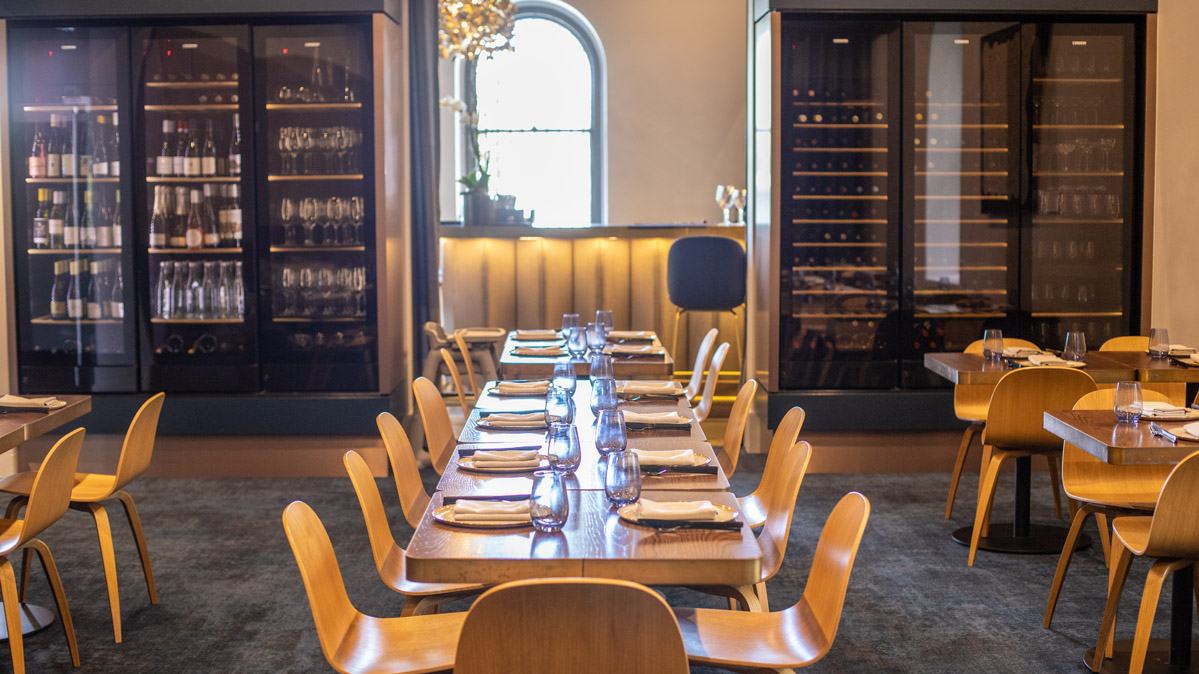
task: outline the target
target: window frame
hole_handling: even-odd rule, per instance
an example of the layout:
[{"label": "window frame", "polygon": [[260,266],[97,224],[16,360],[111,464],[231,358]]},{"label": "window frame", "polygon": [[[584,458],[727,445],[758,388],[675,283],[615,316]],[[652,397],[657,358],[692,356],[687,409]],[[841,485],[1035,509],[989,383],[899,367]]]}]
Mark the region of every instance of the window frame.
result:
[{"label": "window frame", "polygon": [[[590,214],[591,224],[600,224],[606,222],[607,213],[606,138],[606,78],[604,53],[599,38],[594,29],[580,13],[564,4],[542,0],[521,0],[514,21],[537,18],[552,21],[567,29],[580,43],[591,65],[591,84],[592,94],[590,140],[591,201]],[[470,109],[477,110],[476,85],[476,70],[477,60],[466,60],[463,66],[463,79],[464,99]],[[463,143],[463,166],[473,171],[473,158]],[[561,226],[555,223],[550,226]]]}]

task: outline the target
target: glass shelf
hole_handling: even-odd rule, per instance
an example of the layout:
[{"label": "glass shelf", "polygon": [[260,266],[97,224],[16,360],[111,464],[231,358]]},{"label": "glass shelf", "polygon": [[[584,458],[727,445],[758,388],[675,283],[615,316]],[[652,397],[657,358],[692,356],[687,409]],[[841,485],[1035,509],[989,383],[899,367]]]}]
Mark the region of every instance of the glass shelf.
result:
[{"label": "glass shelf", "polygon": [[244,323],[244,319],[240,318],[224,319],[193,319],[181,318],[177,319],[155,318],[151,318],[150,321],[155,324],[203,324],[232,325]]},{"label": "glass shelf", "polygon": [[362,105],[361,102],[340,103],[332,102],[330,103],[266,103],[267,110],[312,112],[357,109],[361,109]]},{"label": "glass shelf", "polygon": [[24,112],[46,112],[50,113],[57,112],[114,112],[118,111],[118,105],[67,105],[35,105],[23,106]]},{"label": "glass shelf", "polygon": [[74,177],[44,178],[25,178],[26,184],[60,184],[83,183],[120,183],[120,177],[94,177],[86,176],[80,177],[76,176]]},{"label": "glass shelf", "polygon": [[218,247],[214,248],[202,248],[197,250],[193,250],[184,248],[151,248],[147,249],[148,254],[153,255],[209,255],[232,254],[241,254],[244,250],[239,247],[233,247],[223,248]]},{"label": "glass shelf", "polygon": [[364,317],[330,317],[324,318],[302,317],[275,317],[271,320],[276,323],[360,323],[368,320]]},{"label": "glass shelf", "polygon": [[121,254],[124,249],[116,247],[110,247],[106,248],[95,248],[87,249],[83,248],[61,249],[27,249],[28,255],[73,257],[77,255],[94,255]]},{"label": "glass shelf", "polygon": [[30,323],[36,325],[61,325],[65,326],[82,325],[124,325],[125,319],[56,319],[46,316],[30,319]]},{"label": "glass shelf", "polygon": [[302,246],[298,247],[290,246],[270,246],[270,253],[311,253],[334,252],[365,252],[365,246],[331,246],[327,247],[317,246]]},{"label": "glass shelf", "polygon": [[164,176],[146,176],[146,183],[201,183],[222,182],[233,183],[240,182],[242,178],[239,176],[192,176],[188,177]]},{"label": "glass shelf", "polygon": [[199,112],[204,111],[237,111],[240,106],[236,103],[228,104],[190,104],[168,105],[144,105],[144,110],[148,112],[195,111]]},{"label": "glass shelf", "polygon": [[146,88],[183,89],[224,88],[236,88],[241,83],[237,80],[228,80],[224,81],[207,81],[185,82],[165,82],[151,81],[143,83]]},{"label": "glass shelf", "polygon": [[327,181],[342,180],[347,181],[364,179],[362,174],[325,174],[323,175],[268,175],[268,182],[312,181]]}]

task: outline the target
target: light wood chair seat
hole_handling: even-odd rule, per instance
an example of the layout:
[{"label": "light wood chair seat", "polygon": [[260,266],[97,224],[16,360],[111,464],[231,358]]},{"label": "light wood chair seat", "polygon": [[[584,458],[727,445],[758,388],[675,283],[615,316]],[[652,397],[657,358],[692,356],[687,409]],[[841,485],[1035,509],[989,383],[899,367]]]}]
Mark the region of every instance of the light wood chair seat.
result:
[{"label": "light wood chair seat", "polygon": [[[1113,533],[1121,544],[1137,555],[1144,555],[1150,543],[1150,533],[1153,520],[1153,516],[1140,516],[1118,517],[1113,524]],[[1115,522],[1119,523],[1117,527]]]},{"label": "light wood chair seat", "polygon": [[713,665],[737,671],[786,671],[815,663],[827,654],[835,639],[851,572],[870,511],[869,501],[859,493],[851,492],[841,499],[828,518],[819,540],[802,597],[797,604],[780,612],[754,613],[704,609],[678,608],[674,610],[682,633],[688,659],[694,665]]},{"label": "light wood chair seat", "polygon": [[[72,485],[71,500],[79,502],[95,502],[110,497],[113,492],[116,481],[116,476],[90,473],[75,473]],[[0,480],[0,491],[11,493],[28,494],[32,487],[36,477],[36,472],[30,471],[25,471]]]},{"label": "light wood chair seat", "polygon": [[753,528],[761,527],[766,521],[768,510],[768,500],[779,488],[777,483],[786,477],[783,473],[786,457],[796,443],[806,416],[805,411],[799,407],[793,407],[783,418],[776,429],[770,444],[760,483],[753,493],[743,497],[738,497],[738,505],[747,524]]},{"label": "light wood chair seat", "polygon": [[736,470],[742,445],[744,431],[750,409],[758,388],[758,382],[751,378],[743,384],[739,391],[729,415],[720,451],[717,455],[717,459],[726,476],[731,478]]}]

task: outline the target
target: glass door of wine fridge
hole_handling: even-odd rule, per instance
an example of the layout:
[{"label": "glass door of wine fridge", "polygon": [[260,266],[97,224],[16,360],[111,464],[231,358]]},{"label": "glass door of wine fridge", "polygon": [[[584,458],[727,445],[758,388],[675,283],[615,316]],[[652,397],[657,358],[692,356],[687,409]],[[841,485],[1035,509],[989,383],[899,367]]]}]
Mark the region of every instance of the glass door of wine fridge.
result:
[{"label": "glass door of wine fridge", "polygon": [[904,23],[904,282],[905,308],[901,328],[902,377],[904,386],[935,385],[940,379],[930,375],[922,363],[925,352],[960,351],[983,335],[983,328],[998,328],[1014,338],[1018,333],[1020,145],[1020,27],[1019,23]]},{"label": "glass door of wine fridge", "polygon": [[1090,348],[1097,348],[1109,337],[1133,333],[1135,268],[1132,254],[1136,204],[1136,111],[1137,73],[1133,28],[1130,24],[1084,24],[1046,23],[1025,26],[1025,39],[1031,46],[1032,76],[1029,105],[1032,119],[1029,164],[1030,235],[1025,243],[1024,297],[1030,309],[1033,339],[1044,346],[1061,348],[1067,331],[1083,331]]},{"label": "glass door of wine fridge", "polygon": [[259,140],[261,199],[258,212],[264,251],[260,276],[263,385],[267,391],[378,391],[378,364],[374,203],[372,181],[363,178],[374,173],[369,23],[282,26],[255,28],[257,107],[261,115]]},{"label": "glass door of wine fridge", "polygon": [[142,253],[145,274],[139,299],[146,318],[142,348],[141,379],[144,390],[193,391],[259,391],[257,328],[253,289],[255,257],[252,174],[241,122],[250,119],[250,38],[248,26],[155,26],[135,32],[135,106],[139,115],[138,248]]},{"label": "glass door of wine fridge", "polygon": [[898,106],[899,23],[809,21],[801,17],[784,17],[782,26],[781,101],[781,173],[779,180],[781,256],[779,382],[781,388],[893,387],[897,381],[898,244],[899,186],[898,128],[893,115]]},{"label": "glass door of wine fridge", "polygon": [[133,306],[133,258],[129,253],[131,242],[129,199],[129,123],[127,82],[119,75],[128,71],[128,32],[125,28],[64,26],[41,28],[15,28],[10,31],[9,62],[17,65],[11,71],[12,210],[18,329],[19,388],[22,393],[117,392],[136,390],[136,335]]}]

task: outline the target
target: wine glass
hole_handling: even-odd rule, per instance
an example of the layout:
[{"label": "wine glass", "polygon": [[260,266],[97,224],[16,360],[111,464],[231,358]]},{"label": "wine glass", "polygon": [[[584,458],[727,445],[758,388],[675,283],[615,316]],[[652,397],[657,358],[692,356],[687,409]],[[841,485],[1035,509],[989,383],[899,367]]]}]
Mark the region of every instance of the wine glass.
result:
[{"label": "wine glass", "polygon": [[360,196],[351,197],[351,218],[353,222],[353,236],[350,245],[361,243],[365,241],[364,231],[365,209],[364,197]]},{"label": "wine glass", "polygon": [[280,287],[282,305],[278,313],[283,316],[295,316],[298,312],[298,299],[297,276],[296,269],[290,265],[286,265],[282,268]]},{"label": "wine glass", "polygon": [[567,338],[567,350],[571,355],[573,359],[580,359],[587,349],[586,333],[584,328],[580,326],[572,326]]},{"label": "wine glass", "polygon": [[612,379],[605,378],[603,379],[592,380],[591,385],[592,387],[590,404],[593,414],[598,415],[601,410],[615,410],[617,407],[617,400],[615,386],[615,381]]},{"label": "wine glass", "polygon": [[595,322],[602,328],[602,332],[605,338],[614,328],[613,314],[611,310],[597,310]]},{"label": "wine glass", "polygon": [[1119,422],[1137,422],[1143,409],[1143,402],[1139,382],[1133,381],[1123,381],[1117,383],[1114,410]]},{"label": "wine glass", "polygon": [[597,451],[602,455],[614,452],[621,452],[626,449],[627,441],[627,433],[623,411],[616,409],[603,409],[598,412],[595,440]]},{"label": "wine glass", "polygon": [[563,336],[567,336],[569,334],[570,328],[580,326],[580,321],[579,314],[575,313],[571,313],[569,314],[564,314],[562,322],[562,329],[561,329]]},{"label": "wine glass", "polygon": [[1085,361],[1086,355],[1086,345],[1084,332],[1078,331],[1068,331],[1066,337],[1065,346],[1063,352],[1063,358],[1067,360],[1076,361]]},{"label": "wine glass", "polygon": [[572,424],[574,419],[574,407],[571,392],[551,385],[547,390],[545,409],[546,422],[550,424],[563,423]]},{"label": "wine glass", "polygon": [[1161,328],[1151,328],[1148,349],[1150,355],[1154,358],[1163,359],[1169,355],[1170,343],[1167,329]]},{"label": "wine glass", "polygon": [[365,317],[367,313],[366,274],[365,266],[355,266],[353,269],[353,275],[352,284],[355,306],[355,315],[359,317]]},{"label": "wine glass", "polygon": [[315,311],[313,292],[315,287],[315,277],[312,267],[306,265],[301,267],[298,275],[297,314],[304,316],[312,316]]},{"label": "wine glass", "polygon": [[579,467],[581,460],[581,450],[577,428],[571,423],[566,422],[562,423],[551,423],[546,448],[549,463],[554,470],[561,472],[573,472]]},{"label": "wine glass", "polygon": [[281,199],[280,210],[280,215],[283,233],[283,244],[286,246],[293,246],[297,245],[296,234],[292,227],[297,209],[294,199],[287,197]]},{"label": "wine glass", "polygon": [[535,471],[529,502],[530,515],[534,526],[538,531],[551,532],[560,530],[565,523],[569,513],[569,500],[561,472],[551,471]]},{"label": "wine glass", "polygon": [[729,186],[723,185],[717,185],[715,196],[718,207],[722,209],[723,215],[722,224],[726,225],[730,224],[730,206],[732,199],[732,195],[729,190]]},{"label": "wine glass", "polygon": [[601,352],[605,343],[605,337],[602,326],[597,323],[589,323],[586,332],[586,343],[588,350],[594,353]]},{"label": "wine glass", "polygon": [[983,339],[983,353],[985,358],[989,360],[999,360],[1003,354],[1003,340],[1002,331],[998,329],[985,329]]},{"label": "wine glass", "polygon": [[301,224],[304,234],[302,243],[306,246],[311,246],[315,245],[315,234],[314,229],[316,225],[318,205],[317,200],[313,197],[305,197],[300,203],[300,214]]},{"label": "wine glass", "polygon": [[606,462],[607,466],[605,478],[605,494],[610,502],[619,507],[636,502],[640,498],[641,490],[641,476],[639,462],[636,453],[625,451],[619,451],[608,454]]},{"label": "wine glass", "polygon": [[563,359],[555,362],[553,371],[552,382],[552,386],[568,391],[572,393],[576,390],[577,382],[577,378],[573,363],[567,359]]},{"label": "wine glass", "polygon": [[590,379],[595,380],[605,378],[611,379],[614,378],[613,361],[611,356],[601,352],[592,354],[590,358]]}]

